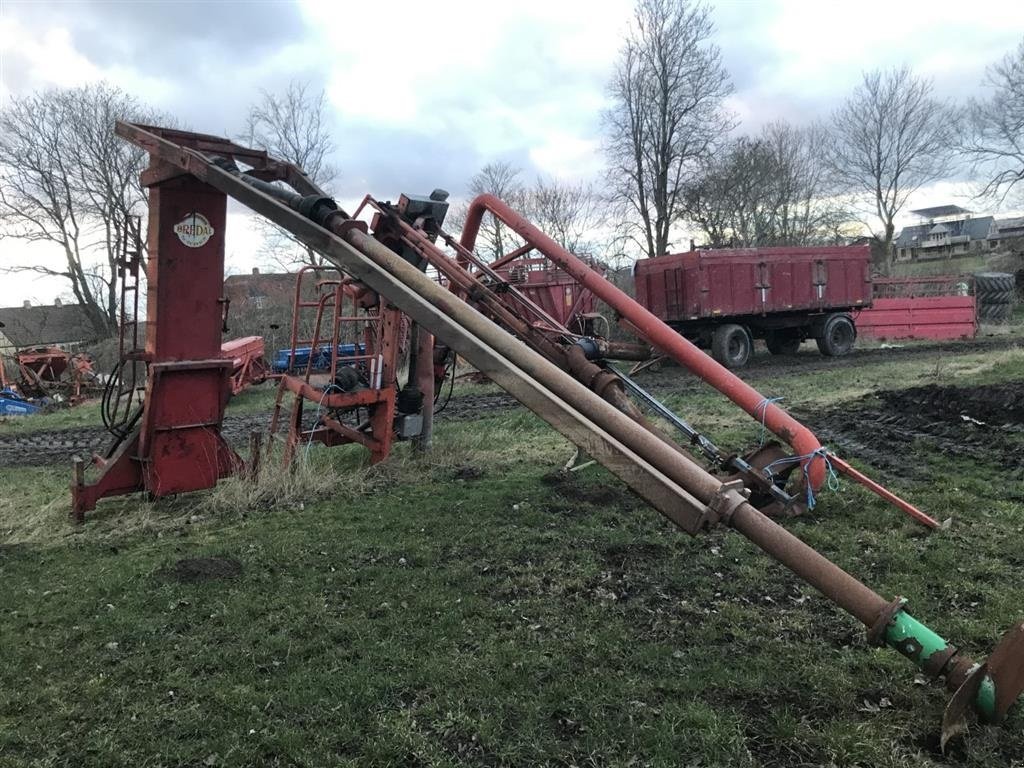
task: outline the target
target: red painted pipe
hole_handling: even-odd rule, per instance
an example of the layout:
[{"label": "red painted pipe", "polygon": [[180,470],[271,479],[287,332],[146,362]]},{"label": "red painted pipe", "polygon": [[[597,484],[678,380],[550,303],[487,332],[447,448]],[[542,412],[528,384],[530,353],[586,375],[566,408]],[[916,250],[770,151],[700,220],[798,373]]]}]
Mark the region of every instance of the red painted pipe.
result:
[{"label": "red painted pipe", "polygon": [[[775,404],[766,402],[765,397],[699,349],[637,302],[533,225],[497,197],[485,193],[475,198],[470,205],[462,231],[461,245],[469,250],[473,249],[484,214],[490,212],[543,254],[609,305],[634,328],[640,337],[713,386],[750,415],[787,443],[800,455],[812,454],[822,446],[811,431]],[[816,492],[824,482],[826,466],[820,455],[812,459],[808,472],[812,487]]]}]

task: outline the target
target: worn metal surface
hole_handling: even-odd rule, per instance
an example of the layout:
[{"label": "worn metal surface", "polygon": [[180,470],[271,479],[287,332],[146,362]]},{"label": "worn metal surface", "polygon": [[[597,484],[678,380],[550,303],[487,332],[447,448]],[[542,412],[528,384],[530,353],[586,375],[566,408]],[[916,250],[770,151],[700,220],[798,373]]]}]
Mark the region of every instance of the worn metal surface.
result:
[{"label": "worn metal surface", "polygon": [[249,336],[224,342],[221,347],[221,353],[224,358],[231,360],[233,366],[230,379],[231,393],[237,396],[249,386],[263,383],[267,378],[269,371],[269,366],[265,358],[265,347],[263,338],[259,336]]},{"label": "worn metal surface", "polygon": [[[424,274],[393,251],[350,223],[347,216],[336,208],[314,222],[195,153],[185,151],[149,132],[139,137],[137,128],[119,123],[118,131],[135,138],[152,152],[232,196],[283,227],[370,290],[377,292],[455,351],[463,355],[487,375],[617,475],[667,517],[692,534],[717,521],[730,525],[869,627],[900,622],[899,643],[924,637],[935,648],[929,659],[948,644],[921,624],[891,613],[893,605],[745,502],[738,486],[726,486],[672,446],[642,426]],[[950,684],[964,681],[973,662],[959,653],[947,657]],[[1020,679],[1020,660],[1015,639],[1006,655],[1004,678],[1012,685]],[[926,661],[919,652],[915,658],[922,663]]]},{"label": "worn metal surface", "polygon": [[884,340],[917,339],[946,340],[975,338],[977,331],[976,306],[975,296],[923,296],[900,298],[876,298],[871,308],[862,310],[855,317],[858,335],[865,338]]},{"label": "worn metal surface", "polygon": [[101,475],[94,483],[75,482],[72,487],[72,512],[79,521],[102,497],[144,490],[156,497],[212,487],[219,478],[241,469],[242,461],[220,435],[232,362],[221,357],[222,301],[226,196],[195,178],[179,173],[163,175],[150,189],[149,248],[145,360],[149,368],[143,413],[136,429],[122,440],[109,460],[101,462]]},{"label": "worn metal surface", "polygon": [[868,246],[835,246],[831,247],[805,247],[699,250],[638,260],[634,272],[637,301],[663,320],[677,322],[803,311],[842,311],[869,305],[871,301],[870,250]]},{"label": "worn metal surface", "polygon": [[[821,447],[813,432],[727,369],[710,358],[644,307],[563,248],[493,195],[480,195],[470,204],[460,244],[467,249],[472,249],[484,215],[489,211],[584,286],[614,309],[640,338],[705,380],[803,456],[810,456]],[[820,488],[826,476],[824,460],[811,458],[806,472],[815,491]]]}]

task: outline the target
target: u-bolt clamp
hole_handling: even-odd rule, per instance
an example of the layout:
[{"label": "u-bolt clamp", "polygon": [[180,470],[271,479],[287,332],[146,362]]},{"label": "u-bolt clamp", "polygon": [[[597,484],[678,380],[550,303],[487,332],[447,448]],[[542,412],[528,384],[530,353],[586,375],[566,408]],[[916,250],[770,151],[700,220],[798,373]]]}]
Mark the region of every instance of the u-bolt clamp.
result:
[{"label": "u-bolt clamp", "polygon": [[738,479],[723,483],[707,504],[708,516],[711,521],[729,525],[732,515],[737,508],[748,501],[750,490],[744,486],[743,481]]}]

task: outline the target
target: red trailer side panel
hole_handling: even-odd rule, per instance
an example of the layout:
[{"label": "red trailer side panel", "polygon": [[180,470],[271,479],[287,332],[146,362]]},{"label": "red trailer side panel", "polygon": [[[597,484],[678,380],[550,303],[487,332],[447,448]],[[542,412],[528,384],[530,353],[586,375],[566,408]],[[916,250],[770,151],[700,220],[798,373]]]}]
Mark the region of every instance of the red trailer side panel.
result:
[{"label": "red trailer side panel", "polygon": [[867,306],[871,304],[870,251],[867,245],[824,247],[703,250],[639,260],[634,271],[638,301],[664,320],[680,321],[798,311],[818,311]]},{"label": "red trailer side panel", "polygon": [[921,296],[910,298],[875,298],[872,308],[861,311],[856,318],[856,325],[860,336],[879,340],[894,339],[924,339],[943,340],[972,338],[976,335],[975,300],[973,296]]}]

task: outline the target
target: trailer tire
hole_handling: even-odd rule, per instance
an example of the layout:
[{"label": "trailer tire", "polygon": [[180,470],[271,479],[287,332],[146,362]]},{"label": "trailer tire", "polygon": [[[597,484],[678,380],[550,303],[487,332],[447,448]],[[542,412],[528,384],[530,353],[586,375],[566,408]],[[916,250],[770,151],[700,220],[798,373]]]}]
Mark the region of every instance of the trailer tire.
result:
[{"label": "trailer tire", "polygon": [[821,354],[830,357],[847,355],[853,350],[856,338],[856,328],[851,318],[844,314],[833,314],[826,320],[820,337],[816,338],[816,343]]},{"label": "trailer tire", "polygon": [[769,331],[765,337],[765,341],[768,351],[774,355],[793,355],[797,353],[802,342],[802,338],[797,334],[784,331]]},{"label": "trailer tire", "polygon": [[727,368],[733,369],[745,367],[751,355],[753,344],[752,339],[746,328],[737,324],[725,324],[715,328],[712,338],[711,350],[713,358]]}]

